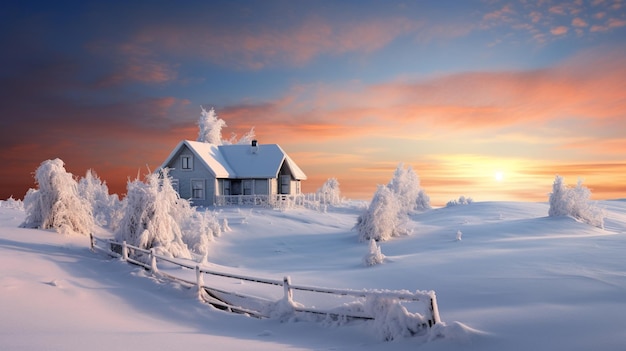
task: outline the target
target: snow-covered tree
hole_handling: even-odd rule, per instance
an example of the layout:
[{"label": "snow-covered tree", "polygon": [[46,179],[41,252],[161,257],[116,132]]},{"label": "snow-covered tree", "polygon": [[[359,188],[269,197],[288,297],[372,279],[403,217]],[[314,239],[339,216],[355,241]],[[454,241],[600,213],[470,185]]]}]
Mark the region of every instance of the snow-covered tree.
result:
[{"label": "snow-covered tree", "polygon": [[430,204],[430,198],[423,189],[420,189],[417,196],[415,210],[420,211],[424,211],[428,210],[432,208]]},{"label": "snow-covered tree", "polygon": [[320,198],[320,202],[327,204],[336,205],[341,203],[341,196],[339,184],[338,180],[335,178],[329,178],[316,192]]},{"label": "snow-covered tree", "polygon": [[401,208],[407,212],[414,211],[416,204],[416,200],[420,190],[420,183],[416,173],[415,173],[410,165],[406,169],[403,163],[400,163],[395,170],[393,178],[389,182],[388,187],[395,195]]},{"label": "snow-covered tree", "polygon": [[405,168],[403,163],[400,163],[395,170],[394,175],[387,186],[391,189],[398,199],[399,202],[402,209],[408,213],[417,210],[426,210],[431,208],[430,203],[430,198],[421,187],[418,175],[414,171],[411,166]]},{"label": "snow-covered tree", "polygon": [[167,169],[160,174],[147,174],[145,183],[139,180],[129,181],[127,185],[127,194],[123,201],[124,207],[124,214],[116,233],[116,239],[144,249],[155,248],[158,254],[176,257],[191,258],[190,252],[182,239],[183,234],[179,224],[180,216],[177,211],[185,200],[179,198],[173,187]]},{"label": "snow-covered tree", "polygon": [[104,226],[108,226],[112,224],[112,220],[114,221],[118,219],[116,214],[120,210],[121,204],[117,194],[110,194],[106,183],[101,180],[93,170],[89,169],[86,173],[85,177],[81,178],[78,183],[78,192],[91,206],[91,211],[97,225]]},{"label": "snow-covered tree", "polygon": [[385,241],[394,236],[399,236],[407,233],[405,227],[406,217],[406,212],[403,212],[400,203],[390,188],[386,186],[379,185],[377,190],[366,211],[357,218],[357,222],[354,228],[359,232],[359,241],[368,241],[371,239],[378,241]]},{"label": "snow-covered tree", "polygon": [[59,158],[52,160],[47,160],[41,163],[35,172],[35,179],[39,189],[29,189],[24,199],[26,217],[22,227],[32,227],[46,229],[54,229],[58,232],[66,234],[76,233],[89,234],[93,226],[93,218],[90,204],[79,195],[77,183],[71,174],[65,170],[63,161]]},{"label": "snow-covered tree", "polygon": [[409,213],[418,210],[423,210],[430,209],[430,198],[420,186],[419,179],[417,175],[410,166],[406,168],[401,162],[397,167],[391,180],[386,186],[379,186],[368,208],[363,214],[358,217],[355,227],[359,233],[360,240],[363,241],[373,238],[377,241],[384,241],[389,239],[393,236],[397,236],[407,234],[406,225]]},{"label": "snow-covered tree", "polygon": [[549,217],[564,216],[570,216],[581,221],[600,228],[604,228],[604,219],[605,215],[604,211],[590,202],[591,192],[588,188],[584,186],[580,179],[575,187],[569,188],[565,185],[563,177],[557,175],[554,180],[552,192],[549,197],[549,201],[550,207],[548,213]]},{"label": "snow-covered tree", "polygon": [[221,132],[222,128],[226,126],[226,122],[218,117],[213,107],[208,112],[202,107],[201,115],[198,121],[199,131],[197,141],[219,145],[222,145],[222,137]]},{"label": "snow-covered tree", "polygon": [[[254,127],[252,127],[249,131],[242,136],[237,142],[233,142],[233,144],[248,145],[250,145],[252,141],[256,138]],[[236,135],[233,135],[233,140],[236,139]]]},{"label": "snow-covered tree", "polygon": [[569,193],[562,176],[556,175],[553,184],[552,192],[549,197],[549,202],[550,206],[548,215],[551,217],[560,216],[567,216],[569,213],[572,206],[570,202]]}]

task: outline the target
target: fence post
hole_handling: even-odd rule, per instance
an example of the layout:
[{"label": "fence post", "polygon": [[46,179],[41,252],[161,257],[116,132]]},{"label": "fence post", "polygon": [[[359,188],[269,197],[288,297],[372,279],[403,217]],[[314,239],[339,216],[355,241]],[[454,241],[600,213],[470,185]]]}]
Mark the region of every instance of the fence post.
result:
[{"label": "fence post", "polygon": [[95,250],[95,244],[94,239],[95,241],[93,233],[90,233],[90,249],[93,253]]},{"label": "fence post", "polygon": [[291,284],[291,280],[289,276],[285,276],[283,280],[284,294],[284,299],[291,304],[293,303],[293,292],[290,286]]},{"label": "fence post", "polygon": [[202,273],[199,265],[196,265],[195,269],[196,273],[196,278],[198,291],[197,291],[199,300],[200,299],[202,299],[202,291],[204,283]]},{"label": "fence post", "polygon": [[156,261],[156,257],[154,248],[152,248],[151,247],[150,252],[151,269],[154,273],[158,272],[157,264]]},{"label": "fence post", "polygon": [[124,240],[122,243],[122,259],[125,261],[129,260],[128,259],[128,249],[126,241]]},{"label": "fence post", "polygon": [[[436,296],[434,292],[433,293],[432,291],[430,303],[431,302],[430,310],[431,308],[432,317],[432,321],[433,325],[435,324],[439,324],[441,323]],[[430,320],[429,323],[430,325]]]}]

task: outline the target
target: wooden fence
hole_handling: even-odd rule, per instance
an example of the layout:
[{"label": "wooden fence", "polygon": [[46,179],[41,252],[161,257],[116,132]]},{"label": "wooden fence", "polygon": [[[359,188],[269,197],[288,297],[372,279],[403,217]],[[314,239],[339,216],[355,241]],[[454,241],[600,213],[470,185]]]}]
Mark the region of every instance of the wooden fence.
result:
[{"label": "wooden fence", "polygon": [[[231,312],[244,314],[259,318],[272,318],[271,308],[272,304],[281,303],[285,304],[294,312],[313,314],[338,319],[360,319],[373,320],[377,317],[363,309],[325,308],[306,306],[294,300],[294,291],[325,295],[346,296],[356,299],[370,299],[383,298],[392,300],[398,303],[418,303],[422,306],[420,313],[424,319],[418,327],[424,329],[431,327],[440,321],[435,291],[423,291],[363,290],[337,289],[293,284],[288,275],[281,280],[262,278],[230,273],[207,268],[202,265],[190,260],[172,258],[156,254],[154,249],[147,250],[121,242],[99,238],[91,234],[90,238],[92,251],[101,251],[111,256],[118,257],[127,262],[141,266],[155,274],[186,284],[190,287],[197,287],[199,298],[217,308]],[[282,297],[278,301],[274,301],[254,295],[231,291],[224,287],[207,285],[204,280],[206,275],[231,279],[238,281],[244,281],[271,286],[282,287]],[[186,277],[159,269],[158,262],[163,266],[167,264],[186,269],[190,272],[195,272],[195,278]]]}]

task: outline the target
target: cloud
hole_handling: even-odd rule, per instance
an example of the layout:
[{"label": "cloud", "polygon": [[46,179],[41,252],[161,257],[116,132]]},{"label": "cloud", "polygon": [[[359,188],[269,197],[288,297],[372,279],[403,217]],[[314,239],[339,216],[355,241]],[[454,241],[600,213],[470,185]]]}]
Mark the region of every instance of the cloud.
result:
[{"label": "cloud", "polygon": [[301,66],[322,55],[340,55],[348,53],[369,53],[381,49],[399,36],[414,32],[423,25],[415,21],[400,17],[350,22],[333,23],[318,17],[310,17],[290,28],[270,27],[242,27],[237,30],[213,28],[208,24],[193,23],[186,25],[161,24],[142,27],[123,44],[118,51],[132,58],[147,56],[157,53],[189,58],[207,59],[218,64],[256,70],[266,67],[273,67],[283,64]]},{"label": "cloud", "polygon": [[577,17],[572,20],[572,25],[575,27],[587,27],[588,25],[588,23],[583,19],[579,17]]},{"label": "cloud", "polygon": [[568,27],[564,26],[559,26],[551,29],[550,31],[553,35],[558,36],[566,34],[568,31]]}]

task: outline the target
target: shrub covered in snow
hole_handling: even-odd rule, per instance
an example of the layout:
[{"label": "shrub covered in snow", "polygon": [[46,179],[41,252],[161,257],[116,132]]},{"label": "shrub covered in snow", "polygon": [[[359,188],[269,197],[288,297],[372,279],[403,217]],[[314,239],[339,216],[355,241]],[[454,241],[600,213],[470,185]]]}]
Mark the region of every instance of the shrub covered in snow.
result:
[{"label": "shrub covered in snow", "polygon": [[549,202],[550,206],[548,215],[551,217],[562,216],[570,216],[581,221],[600,228],[604,228],[604,219],[605,215],[604,211],[590,202],[591,193],[589,189],[582,184],[580,179],[575,187],[567,187],[564,183],[564,178],[558,175],[554,179],[552,192],[549,197]]},{"label": "shrub covered in snow", "polygon": [[371,266],[383,263],[385,258],[381,251],[381,249],[374,239],[370,239],[369,246],[369,251],[363,258],[363,262],[365,266]]},{"label": "shrub covered in snow", "polygon": [[[210,243],[214,240],[215,237],[219,237],[222,232],[222,228],[216,216],[213,212],[205,211],[199,211],[191,207],[189,212],[185,209],[184,213],[181,210],[182,217],[179,221],[183,235],[183,241],[188,246],[191,251],[203,256],[206,257]],[[225,224],[225,228],[227,228],[227,221]],[[180,202],[187,202],[185,199]]]},{"label": "shrub covered in snow", "polygon": [[335,178],[330,178],[315,192],[319,197],[321,203],[333,205],[337,205],[341,203],[341,196],[339,184],[338,180]]},{"label": "shrub covered in snow", "polygon": [[8,199],[0,201],[0,207],[8,208],[11,209],[24,210],[24,206],[23,201],[19,199],[14,199],[11,195]]},{"label": "shrub covered in snow", "polygon": [[111,227],[113,223],[117,222],[119,219],[119,212],[121,209],[121,202],[116,194],[110,194],[107,185],[91,170],[87,170],[85,177],[80,179],[78,183],[78,191],[81,197],[85,199],[91,206],[91,211],[95,221],[95,223],[101,226],[107,226]]},{"label": "shrub covered in snow", "polygon": [[182,216],[180,212],[185,200],[179,198],[177,193],[172,186],[167,170],[163,171],[162,176],[155,174],[147,174],[145,183],[139,180],[129,181],[127,185],[127,194],[123,201],[124,214],[116,233],[116,239],[144,249],[155,248],[158,254],[176,257],[191,258],[190,252],[182,239],[183,233],[178,222]]},{"label": "shrub covered in snow", "polygon": [[468,205],[472,203],[473,203],[473,199],[470,197],[466,197],[462,195],[461,195],[458,200],[454,199],[447,202],[446,207],[450,207],[458,205]]},{"label": "shrub covered in snow", "polygon": [[54,229],[61,233],[68,234],[72,233],[89,234],[93,226],[93,219],[89,204],[83,198],[79,196],[77,183],[71,174],[65,170],[63,161],[57,158],[53,160],[47,160],[41,163],[35,172],[35,179],[39,189],[29,189],[24,199],[24,205],[26,213],[26,217],[22,226],[46,229]]}]

